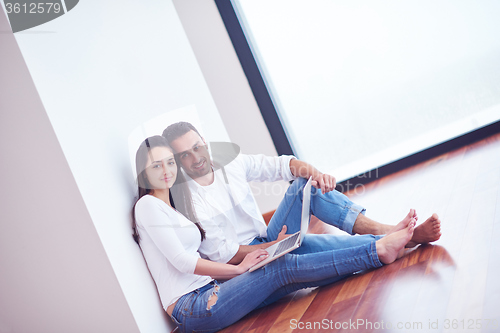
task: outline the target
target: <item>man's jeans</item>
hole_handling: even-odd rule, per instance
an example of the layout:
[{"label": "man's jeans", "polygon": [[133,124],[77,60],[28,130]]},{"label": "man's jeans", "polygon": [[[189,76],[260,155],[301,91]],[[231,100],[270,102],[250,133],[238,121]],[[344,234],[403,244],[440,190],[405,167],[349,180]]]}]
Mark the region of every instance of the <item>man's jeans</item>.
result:
[{"label": "man's jeans", "polygon": [[[360,213],[364,214],[365,209],[349,200],[346,196],[336,191],[332,191],[325,194],[312,186],[310,212],[322,221],[338,228],[352,235],[354,223]],[[274,214],[268,226],[266,239],[257,238],[250,245],[276,240],[284,224],[287,228],[287,234],[292,234],[299,231],[301,226],[301,220],[303,189],[307,181],[303,178],[298,178],[289,187],[282,201]],[[297,254],[304,254],[343,249],[369,244],[381,238],[383,236],[365,235],[348,236],[350,235],[307,234],[301,246],[290,253]],[[331,277],[322,281],[316,281],[312,284],[304,283],[289,285],[279,289],[259,306],[270,304],[277,300],[294,291],[304,288],[329,284],[351,275],[354,271],[347,275]]]},{"label": "man's jeans", "polygon": [[[265,301],[284,288],[295,289],[303,285],[318,286],[321,281],[325,281],[348,275],[354,272],[371,268],[382,266],[376,252],[375,239],[362,245],[342,249],[299,255],[287,254],[255,271],[245,273],[218,285],[216,281],[180,297],[173,311],[172,317],[182,332],[214,332],[230,325],[238,320],[254,309],[263,305]],[[207,305],[209,298],[217,296],[217,302],[209,309]]]},{"label": "man's jeans", "polygon": [[[338,228],[352,235],[354,223],[359,214],[365,212],[365,209],[349,200],[346,196],[335,190],[324,194],[318,189],[311,187],[311,199],[310,212],[322,221]],[[287,234],[292,234],[300,230],[301,220],[303,189],[307,181],[305,178],[298,178],[289,187],[282,201],[273,216],[269,224],[267,231],[267,239],[271,241],[276,239],[283,225],[288,225]],[[314,252],[319,252],[331,249],[331,244],[321,243],[311,245],[310,249]],[[303,250],[302,253],[312,252]],[[326,249],[320,249],[325,245]],[[316,246],[321,246],[317,250]],[[305,248],[309,248],[307,244]]]}]

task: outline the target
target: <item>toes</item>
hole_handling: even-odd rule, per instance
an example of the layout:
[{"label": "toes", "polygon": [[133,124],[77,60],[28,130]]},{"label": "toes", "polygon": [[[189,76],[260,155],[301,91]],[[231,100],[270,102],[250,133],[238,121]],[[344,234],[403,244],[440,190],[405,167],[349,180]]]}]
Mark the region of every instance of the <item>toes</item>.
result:
[{"label": "toes", "polygon": [[415,219],[412,219],[409,223],[407,227],[407,231],[409,236],[413,235],[413,233],[415,229],[416,222]]}]

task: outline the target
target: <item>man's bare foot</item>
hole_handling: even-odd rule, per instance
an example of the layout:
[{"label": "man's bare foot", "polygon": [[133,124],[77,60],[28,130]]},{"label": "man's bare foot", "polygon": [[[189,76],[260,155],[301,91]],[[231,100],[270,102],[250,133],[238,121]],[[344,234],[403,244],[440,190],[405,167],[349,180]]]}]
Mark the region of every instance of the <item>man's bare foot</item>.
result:
[{"label": "man's bare foot", "polygon": [[423,223],[416,227],[412,238],[410,242],[405,247],[413,247],[417,245],[437,241],[441,236],[441,227],[440,229],[441,222],[437,214],[435,213],[430,217]]},{"label": "man's bare foot", "polygon": [[404,249],[405,245],[409,242],[413,235],[415,227],[416,221],[412,218],[407,227],[398,231],[392,233],[376,241],[376,248],[378,256],[381,262],[385,264],[389,264],[395,261],[401,254]]},{"label": "man's bare foot", "polygon": [[387,235],[403,229],[406,228],[412,219],[418,220],[418,217],[415,209],[410,209],[409,213],[405,217],[405,218],[396,225],[391,228],[386,234]]}]

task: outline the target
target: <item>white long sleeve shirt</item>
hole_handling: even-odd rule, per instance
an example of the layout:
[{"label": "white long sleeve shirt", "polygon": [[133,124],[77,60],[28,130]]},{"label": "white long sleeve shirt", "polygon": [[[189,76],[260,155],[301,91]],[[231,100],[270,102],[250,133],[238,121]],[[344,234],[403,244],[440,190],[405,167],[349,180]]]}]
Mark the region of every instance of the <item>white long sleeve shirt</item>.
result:
[{"label": "white long sleeve shirt", "polygon": [[290,156],[271,157],[262,155],[246,155],[240,154],[237,158],[224,167],[224,170],[219,169],[214,172],[214,182],[207,186],[201,186],[187,176],[189,186],[192,194],[192,198],[197,216],[206,232],[206,238],[201,244],[199,251],[203,257],[214,261],[226,263],[236,254],[240,245],[248,245],[256,237],[267,237],[267,227],[250,188],[248,182],[253,181],[261,182],[266,181],[272,182],[280,180],[290,181],[297,178],[290,171],[290,160],[296,157]]},{"label": "white long sleeve shirt", "polygon": [[197,251],[201,242],[201,236],[197,227],[190,221],[161,200],[151,195],[144,195],[137,203],[135,209],[136,224],[140,239],[140,246],[151,274],[156,284],[164,310],[181,296],[203,286],[212,281],[212,277],[193,274],[200,256]]}]

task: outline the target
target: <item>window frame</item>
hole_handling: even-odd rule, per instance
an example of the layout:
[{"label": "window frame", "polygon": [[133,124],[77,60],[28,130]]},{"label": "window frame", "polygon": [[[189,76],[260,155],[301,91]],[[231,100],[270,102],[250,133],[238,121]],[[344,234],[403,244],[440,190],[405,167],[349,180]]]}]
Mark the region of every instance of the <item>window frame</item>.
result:
[{"label": "window frame", "polygon": [[[249,84],[277,151],[279,155],[294,155],[293,146],[286,133],[286,129],[281,120],[265,81],[240,23],[235,10],[230,0],[214,0]],[[355,176],[338,183],[337,191],[345,192],[358,186],[399,171],[409,167],[493,135],[500,132],[500,120],[497,121],[435,145],[388,163]]]}]

